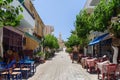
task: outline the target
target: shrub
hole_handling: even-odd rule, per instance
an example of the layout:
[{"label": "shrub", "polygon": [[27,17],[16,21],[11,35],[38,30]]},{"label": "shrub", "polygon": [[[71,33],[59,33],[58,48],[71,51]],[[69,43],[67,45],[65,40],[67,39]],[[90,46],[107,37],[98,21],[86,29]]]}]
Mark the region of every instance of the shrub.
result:
[{"label": "shrub", "polygon": [[66,52],[71,53],[72,52],[72,48],[70,47],[66,49]]},{"label": "shrub", "polygon": [[36,54],[40,57],[44,57],[45,55],[45,53],[43,52],[39,52]]}]

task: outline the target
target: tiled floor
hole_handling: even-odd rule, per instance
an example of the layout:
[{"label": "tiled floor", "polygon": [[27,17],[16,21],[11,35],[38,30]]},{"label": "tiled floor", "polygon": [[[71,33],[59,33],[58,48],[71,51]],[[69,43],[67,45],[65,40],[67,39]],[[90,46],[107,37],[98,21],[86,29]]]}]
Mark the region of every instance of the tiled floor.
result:
[{"label": "tiled floor", "polygon": [[87,72],[86,73],[86,69],[83,69],[80,64],[74,63],[72,63],[70,59],[68,54],[62,51],[58,53],[56,53],[56,56],[52,59],[45,62],[47,63],[41,64],[38,66],[37,65],[37,70],[34,76],[31,77],[27,80],[97,80],[97,75],[95,74],[91,74]]}]

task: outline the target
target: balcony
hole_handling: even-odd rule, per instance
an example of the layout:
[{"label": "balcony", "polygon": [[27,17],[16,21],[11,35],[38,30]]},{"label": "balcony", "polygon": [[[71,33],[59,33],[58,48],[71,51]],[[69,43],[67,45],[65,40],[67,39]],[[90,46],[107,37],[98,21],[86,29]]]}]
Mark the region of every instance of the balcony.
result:
[{"label": "balcony", "polygon": [[24,17],[25,18],[21,20],[20,26],[26,28],[34,28],[35,24],[35,21],[33,17],[27,9],[17,0],[12,0],[14,1],[10,4],[16,7],[19,5],[21,5],[22,9],[23,7],[23,12],[20,12],[20,15],[21,13]]}]

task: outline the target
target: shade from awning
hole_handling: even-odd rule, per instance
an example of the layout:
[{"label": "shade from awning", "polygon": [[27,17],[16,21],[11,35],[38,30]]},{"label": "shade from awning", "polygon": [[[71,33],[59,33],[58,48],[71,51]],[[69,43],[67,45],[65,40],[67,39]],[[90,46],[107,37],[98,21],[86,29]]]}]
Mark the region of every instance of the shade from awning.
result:
[{"label": "shade from awning", "polygon": [[89,45],[93,45],[98,43],[103,40],[103,39],[109,35],[109,33],[107,33],[102,35],[98,37],[97,37],[89,43]]}]

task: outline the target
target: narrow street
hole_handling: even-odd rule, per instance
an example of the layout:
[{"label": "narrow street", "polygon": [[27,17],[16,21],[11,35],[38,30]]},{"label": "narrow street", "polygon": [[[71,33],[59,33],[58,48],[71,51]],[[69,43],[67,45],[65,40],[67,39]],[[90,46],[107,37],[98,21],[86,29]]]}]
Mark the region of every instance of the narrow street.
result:
[{"label": "narrow street", "polygon": [[56,53],[56,56],[50,60],[48,60],[43,64],[39,64],[41,65],[37,66],[37,70],[35,74],[31,77],[27,80],[97,80],[97,75],[95,74],[91,74],[87,72],[86,73],[86,69],[83,69],[80,64],[74,63],[72,63],[70,59],[68,54],[62,51],[58,53]]}]

